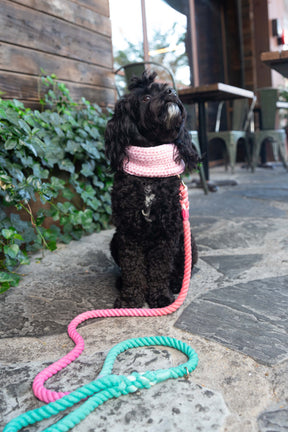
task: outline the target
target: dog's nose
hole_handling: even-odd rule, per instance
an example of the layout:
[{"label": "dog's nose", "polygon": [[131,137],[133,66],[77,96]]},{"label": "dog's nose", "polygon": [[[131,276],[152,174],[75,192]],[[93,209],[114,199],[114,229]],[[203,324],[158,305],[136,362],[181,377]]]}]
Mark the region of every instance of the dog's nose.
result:
[{"label": "dog's nose", "polygon": [[166,91],[167,94],[177,96],[177,94],[176,90],[172,88],[168,88]]},{"label": "dog's nose", "polygon": [[172,89],[174,88],[169,87],[166,91],[167,94],[170,94],[176,96],[177,95],[176,90]]}]

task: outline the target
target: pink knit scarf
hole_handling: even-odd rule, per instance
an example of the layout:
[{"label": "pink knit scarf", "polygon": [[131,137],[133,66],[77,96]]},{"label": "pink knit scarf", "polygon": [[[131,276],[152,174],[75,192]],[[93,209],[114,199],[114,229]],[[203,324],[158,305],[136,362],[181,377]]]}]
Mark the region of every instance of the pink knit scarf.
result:
[{"label": "pink knit scarf", "polygon": [[173,144],[163,144],[155,147],[144,147],[130,146],[126,148],[127,156],[124,160],[123,165],[123,169],[126,173],[137,176],[146,177],[168,177],[181,174],[185,169],[185,164],[182,159],[179,164],[174,160],[178,154],[178,148]]}]

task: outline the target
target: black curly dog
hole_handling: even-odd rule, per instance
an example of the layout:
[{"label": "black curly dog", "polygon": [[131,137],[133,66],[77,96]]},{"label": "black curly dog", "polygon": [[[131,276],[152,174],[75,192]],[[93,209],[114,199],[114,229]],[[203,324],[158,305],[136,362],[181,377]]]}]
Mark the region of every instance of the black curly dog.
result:
[{"label": "black curly dog", "polygon": [[[106,155],[115,174],[112,195],[112,217],[116,230],[110,245],[112,256],[121,270],[121,276],[117,282],[117,286],[120,291],[120,296],[115,302],[115,307],[143,307],[145,300],[151,308],[167,306],[174,301],[173,293],[177,293],[181,290],[184,268],[184,251],[182,218],[179,197],[180,178],[177,174],[170,177],[140,177],[123,172],[123,162],[127,154],[127,146],[153,147],[168,143],[175,143],[179,153],[177,157],[185,162],[186,170],[190,171],[196,168],[198,159],[185,126],[186,112],[174,89],[165,84],[154,82],[157,73],[144,72],[142,78],[133,77],[129,88],[130,92],[122,97],[116,104],[113,117],[108,123],[105,136]],[[192,234],[192,267],[198,260],[197,248]]]}]

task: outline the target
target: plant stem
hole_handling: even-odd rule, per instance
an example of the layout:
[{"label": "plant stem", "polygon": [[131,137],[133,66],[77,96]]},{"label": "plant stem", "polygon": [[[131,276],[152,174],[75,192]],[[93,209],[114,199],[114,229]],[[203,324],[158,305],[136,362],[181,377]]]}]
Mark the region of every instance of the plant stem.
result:
[{"label": "plant stem", "polygon": [[35,220],[30,206],[28,202],[27,204],[27,208],[23,203],[20,203],[21,208],[25,210],[29,215],[31,219],[31,223],[33,227],[34,227],[37,233],[40,237],[44,246],[48,249],[49,249],[49,247],[44,237],[41,232],[37,226],[36,222]]}]

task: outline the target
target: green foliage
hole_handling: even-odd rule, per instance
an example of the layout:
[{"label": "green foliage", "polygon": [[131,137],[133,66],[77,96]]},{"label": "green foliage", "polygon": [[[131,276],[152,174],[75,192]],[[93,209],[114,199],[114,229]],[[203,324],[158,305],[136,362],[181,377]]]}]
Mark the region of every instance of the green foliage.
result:
[{"label": "green foliage", "polygon": [[[55,250],[57,242],[68,242],[73,239],[79,240],[83,235],[104,229],[108,226],[111,212],[109,191],[112,183],[112,178],[109,172],[104,152],[104,132],[109,115],[104,115],[99,106],[92,104],[83,98],[80,104],[76,104],[72,99],[65,85],[56,81],[54,76],[42,78],[43,84],[47,86],[47,93],[41,103],[47,108],[42,111],[26,109],[18,100],[8,101],[0,99],[0,293],[17,284],[20,277],[14,270],[20,265],[29,263],[28,253],[45,248]],[[45,219],[51,217],[55,223],[46,228]],[[32,210],[36,202],[40,208],[36,213]]]}]

